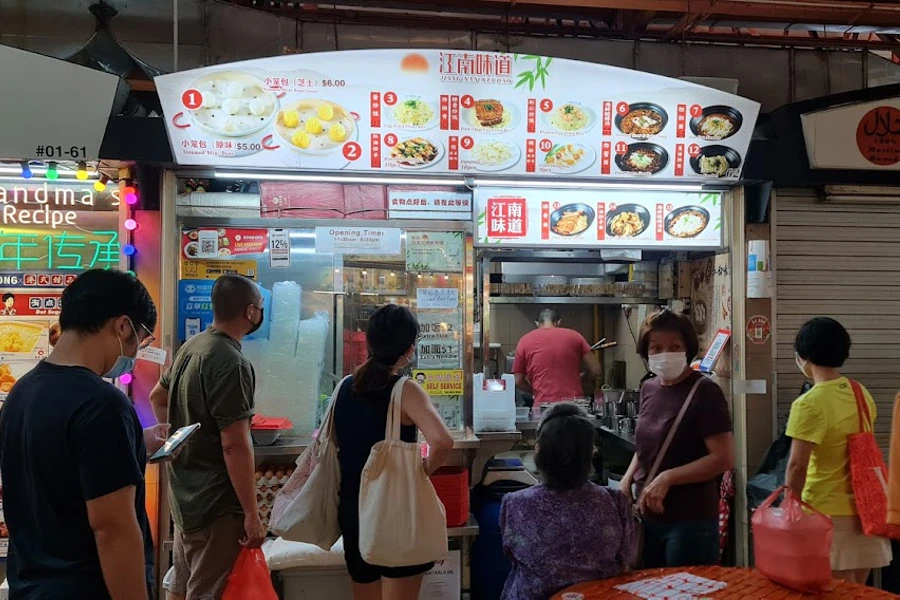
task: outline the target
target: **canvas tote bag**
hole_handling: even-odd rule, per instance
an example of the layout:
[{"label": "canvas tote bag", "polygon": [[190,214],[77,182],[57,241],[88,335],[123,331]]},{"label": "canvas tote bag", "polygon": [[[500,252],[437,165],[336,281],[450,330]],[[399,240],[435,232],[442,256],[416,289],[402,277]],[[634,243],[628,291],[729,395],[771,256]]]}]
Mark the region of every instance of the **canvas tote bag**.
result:
[{"label": "canvas tote bag", "polygon": [[448,549],[445,510],[424,470],[419,444],[402,442],[400,438],[402,392],[408,377],[402,377],[395,385],[392,391],[384,440],[374,444],[362,473],[359,502],[360,550],[363,559],[370,564],[389,567],[411,566],[439,560],[446,556]]},{"label": "canvas tote bag", "polygon": [[338,517],[340,479],[340,466],[338,460],[338,444],[335,433],[334,412],[340,391],[350,377],[345,377],[335,388],[324,420],[320,427],[318,435],[296,461],[296,469],[285,486],[277,494],[273,507],[270,527],[271,531],[289,541],[302,542],[315,545],[328,552],[341,535]]},{"label": "canvas tote bag", "polygon": [[888,473],[883,456],[874,435],[873,422],[862,386],[856,381],[850,381],[855,396],[859,418],[859,433],[848,436],[848,450],[850,462],[852,488],[854,493],[856,506],[864,533],[868,536],[874,536],[900,539],[900,526],[887,524],[888,486]]},{"label": "canvas tote bag", "polygon": [[[702,374],[697,380],[691,389],[685,401],[682,405],[648,473],[644,485],[644,489],[651,484],[658,474],[663,460],[684,417],[692,402],[698,388],[704,378]],[[639,499],[637,497],[634,508],[634,515],[637,520],[636,528],[637,552],[635,559],[635,565],[639,567],[643,559],[644,539],[645,533],[643,527],[642,517],[639,511]]]}]

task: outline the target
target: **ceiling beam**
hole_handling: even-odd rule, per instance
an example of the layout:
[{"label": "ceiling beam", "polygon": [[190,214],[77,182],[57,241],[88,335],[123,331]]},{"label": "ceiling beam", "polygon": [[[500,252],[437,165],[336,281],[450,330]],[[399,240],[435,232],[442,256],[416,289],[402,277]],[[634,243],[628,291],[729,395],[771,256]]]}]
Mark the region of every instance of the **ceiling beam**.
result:
[{"label": "ceiling beam", "polygon": [[[704,14],[717,20],[741,20],[845,25],[852,22],[856,25],[895,27],[900,23],[900,1],[881,2],[834,0],[516,0],[512,3],[508,0],[338,0],[322,7],[358,7],[362,9],[384,8],[396,10],[423,11],[434,13],[466,13],[479,16],[496,15],[573,19],[605,18],[610,10],[670,13],[677,16]],[[244,5],[252,3],[255,8],[284,11],[288,13],[306,12],[303,7],[320,3],[294,2],[290,8],[287,3],[273,3],[268,0],[229,0],[233,3]]]},{"label": "ceiling beam", "polygon": [[[412,29],[437,29],[471,31],[503,35],[533,35],[578,37],[588,39],[607,39],[665,41],[667,31],[647,31],[631,33],[623,30],[582,26],[560,25],[545,21],[514,21],[496,18],[473,18],[427,14],[374,12],[349,9],[328,9],[322,8],[312,11],[297,11],[288,8],[269,5],[256,9],[283,16],[291,15],[301,21],[360,25],[404,27]],[[732,34],[687,32],[679,37],[679,42],[761,46],[895,50],[898,44],[892,41],[880,40],[853,40],[840,37],[822,37],[815,39],[808,36],[778,35],[736,36]]]}]

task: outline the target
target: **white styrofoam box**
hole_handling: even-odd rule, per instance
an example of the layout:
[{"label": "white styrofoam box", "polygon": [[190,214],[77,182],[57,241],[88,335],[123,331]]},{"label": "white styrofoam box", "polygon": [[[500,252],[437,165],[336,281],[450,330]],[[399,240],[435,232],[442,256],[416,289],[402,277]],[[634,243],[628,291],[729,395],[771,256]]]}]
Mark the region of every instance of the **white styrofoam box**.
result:
[{"label": "white styrofoam box", "polygon": [[514,375],[504,374],[500,380],[485,380],[483,374],[476,374],[473,379],[473,422],[475,431],[515,431],[516,412],[515,397],[515,382]]}]

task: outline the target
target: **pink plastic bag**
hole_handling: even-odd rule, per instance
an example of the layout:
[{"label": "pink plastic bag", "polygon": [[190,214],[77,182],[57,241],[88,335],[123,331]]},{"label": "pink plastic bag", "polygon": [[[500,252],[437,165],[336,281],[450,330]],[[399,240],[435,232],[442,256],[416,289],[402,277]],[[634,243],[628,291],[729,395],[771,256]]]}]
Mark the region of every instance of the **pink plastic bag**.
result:
[{"label": "pink plastic bag", "polygon": [[[833,525],[831,519],[796,497],[792,491],[783,486],[766,499],[752,517],[752,528],[756,568],[765,576],[774,582],[797,591],[809,593],[819,593],[827,589],[831,581],[830,553],[833,535]],[[772,506],[784,490],[785,497],[779,508]]]},{"label": "pink plastic bag", "polygon": [[270,572],[264,555],[261,549],[253,549],[245,548],[241,551],[229,576],[226,588],[222,596],[222,600],[279,600],[271,581]]}]

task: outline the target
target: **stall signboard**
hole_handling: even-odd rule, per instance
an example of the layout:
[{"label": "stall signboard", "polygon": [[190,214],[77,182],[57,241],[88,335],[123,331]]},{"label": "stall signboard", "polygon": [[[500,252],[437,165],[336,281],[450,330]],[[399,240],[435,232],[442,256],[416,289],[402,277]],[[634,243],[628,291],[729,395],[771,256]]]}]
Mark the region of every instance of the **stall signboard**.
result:
[{"label": "stall signboard", "polygon": [[417,309],[422,310],[456,310],[459,305],[459,290],[456,288],[420,288],[417,289]]},{"label": "stall signboard", "polygon": [[863,102],[800,115],[810,168],[819,169],[862,170],[900,170],[900,98],[889,98],[870,102]]},{"label": "stall signboard", "polygon": [[467,221],[471,219],[472,205],[472,197],[471,193],[427,191],[389,190],[388,195],[388,218],[394,219],[462,220]]},{"label": "stall signboard", "polygon": [[0,271],[21,272],[25,270],[46,271],[80,271],[93,268],[118,268],[120,259],[120,238],[114,221],[110,229],[82,230],[77,228],[57,229],[23,228],[0,228]]},{"label": "stall signboard", "polygon": [[0,70],[6,81],[16,81],[15,85],[4,86],[4,105],[8,109],[0,111],[0,156],[26,159],[79,161],[97,159],[120,81],[118,76],[58,59],[0,44]]},{"label": "stall signboard", "polygon": [[264,253],[268,247],[268,229],[210,228],[200,229],[187,229],[182,231],[182,240],[181,245],[183,258],[191,260],[196,259],[227,259],[233,256],[246,255],[255,255]]},{"label": "stall signboard", "polygon": [[478,188],[475,193],[476,245],[496,247],[529,247],[612,248],[635,247],[646,249],[717,249],[722,247],[722,194],[718,192],[643,191],[498,188]]},{"label": "stall signboard", "polygon": [[462,323],[459,307],[454,310],[448,310],[442,311],[417,309],[417,316],[420,326],[420,336],[417,347],[416,364],[417,369],[431,370],[458,369],[462,367],[461,349]]},{"label": "stall signboard", "polygon": [[185,341],[199,334],[211,325],[213,320],[212,303],[212,291],[215,281],[199,279],[191,280],[183,279],[178,282],[178,311],[177,315],[180,340]]},{"label": "stall signboard", "polygon": [[421,232],[407,231],[406,238],[406,269],[410,272],[445,272],[458,273],[463,271],[464,252],[463,254],[464,232]]},{"label": "stall signboard", "polygon": [[225,274],[235,274],[244,276],[255,280],[258,272],[258,261],[250,259],[218,260],[190,260],[182,258],[181,263],[181,279],[199,279],[214,280]]},{"label": "stall signboard", "polygon": [[527,54],[511,54],[456,50],[419,50],[393,49],[301,54],[245,61],[160,76],[155,79],[176,161],[181,164],[294,170],[439,174],[498,174],[522,177],[566,177],[586,179],[635,179],[643,181],[739,180],[759,109],[757,102],[685,81],[603,65]]}]

